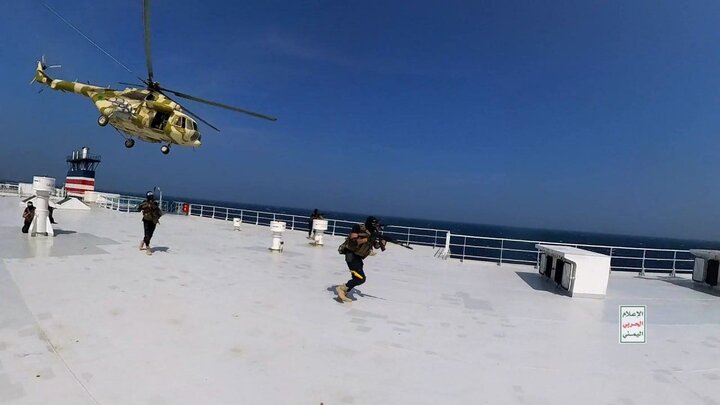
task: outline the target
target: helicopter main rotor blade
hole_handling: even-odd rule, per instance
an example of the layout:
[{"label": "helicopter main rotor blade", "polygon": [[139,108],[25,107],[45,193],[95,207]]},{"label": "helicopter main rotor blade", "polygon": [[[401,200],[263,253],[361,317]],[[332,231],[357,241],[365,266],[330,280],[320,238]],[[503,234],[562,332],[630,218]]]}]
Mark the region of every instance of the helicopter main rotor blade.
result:
[{"label": "helicopter main rotor blade", "polygon": [[143,84],[132,83],[124,82],[117,82],[120,84],[132,86],[138,88],[142,88],[146,86]]},{"label": "helicopter main rotor blade", "polygon": [[[46,8],[54,14],[62,21],[74,30],[85,39],[111,59],[130,73],[135,73],[104,49],[81,31],[66,19],[47,4],[46,3],[42,3]],[[44,66],[44,60],[43,63]]]},{"label": "helicopter main rotor blade", "polygon": [[165,88],[161,88],[161,90],[170,92],[179,97],[202,103],[203,103],[230,110],[233,111],[242,113],[256,117],[271,121],[277,121],[277,118],[272,117],[240,108],[204,99],[190,95]]},{"label": "helicopter main rotor blade", "polygon": [[181,106],[183,111],[184,112],[193,117],[204,123],[213,129],[219,132],[221,131],[216,127],[196,114],[191,111],[185,107],[181,105],[171,98],[166,94],[162,91],[159,90],[158,92],[163,95],[170,100]]},{"label": "helicopter main rotor blade", "polygon": [[219,129],[188,109],[187,108],[183,106],[182,108],[184,112],[199,120],[207,125],[216,131],[220,132],[220,130]]},{"label": "helicopter main rotor blade", "polygon": [[143,0],[143,9],[144,31],[144,39],[146,62],[148,74],[148,82],[152,85],[154,82],[154,77],[151,54],[150,35],[150,0]]}]

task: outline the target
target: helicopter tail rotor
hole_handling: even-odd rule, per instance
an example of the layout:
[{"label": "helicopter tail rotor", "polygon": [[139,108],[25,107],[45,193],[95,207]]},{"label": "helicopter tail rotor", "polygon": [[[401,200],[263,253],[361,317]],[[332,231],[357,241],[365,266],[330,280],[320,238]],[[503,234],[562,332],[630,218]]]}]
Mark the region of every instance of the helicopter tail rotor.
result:
[{"label": "helicopter tail rotor", "polygon": [[45,72],[46,68],[47,69],[61,68],[61,65],[48,65],[44,54],[41,58],[37,63],[36,72],[35,77],[31,80],[29,84],[32,84],[36,82],[47,83],[48,80],[51,80],[49,76]]},{"label": "helicopter tail rotor", "polygon": [[42,61],[38,61],[37,64],[35,75],[29,84],[31,85],[36,82],[42,82],[43,79],[48,77],[45,73],[44,68],[45,70],[45,66]]},{"label": "helicopter tail rotor", "polygon": [[45,55],[42,55],[41,60],[38,62],[40,63],[43,70],[48,69],[59,68],[63,66],[61,65],[47,65],[47,61],[46,60]]}]

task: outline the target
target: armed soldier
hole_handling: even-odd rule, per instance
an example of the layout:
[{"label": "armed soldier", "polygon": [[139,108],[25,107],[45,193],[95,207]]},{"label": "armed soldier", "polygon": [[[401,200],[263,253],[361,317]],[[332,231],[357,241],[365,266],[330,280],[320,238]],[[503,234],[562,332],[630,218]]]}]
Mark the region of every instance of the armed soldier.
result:
[{"label": "armed soldier", "polygon": [[313,221],[316,219],[324,219],[323,214],[322,214],[317,210],[319,209],[314,209],[314,210],[309,219],[309,228],[308,235],[307,239],[312,239],[315,232],[313,228]]},{"label": "armed soldier", "polygon": [[28,201],[25,209],[22,216],[23,222],[22,233],[28,233],[33,220],[35,216],[35,208],[32,202]]},{"label": "armed soldier", "polygon": [[409,249],[413,249],[408,244],[397,241],[382,234],[382,227],[377,218],[369,215],[364,224],[358,224],[353,227],[350,234],[342,245],[338,249],[339,253],[344,254],[349,269],[352,277],[346,284],[336,286],[336,292],[340,300],[344,302],[348,302],[352,301],[347,295],[353,288],[364,283],[366,278],[363,268],[363,259],[370,255],[374,254],[372,249],[380,249],[384,252],[387,241]]},{"label": "armed soldier", "polygon": [[349,236],[339,249],[339,253],[344,253],[346,262],[351,274],[351,279],[345,284],[336,286],[336,292],[340,300],[344,302],[351,302],[352,300],[346,296],[353,288],[366,282],[366,276],[363,270],[363,260],[373,252],[373,248],[384,248],[386,242],[378,240],[371,241],[372,234],[378,231],[379,222],[377,218],[369,215],[364,224],[358,224],[354,225]]},{"label": "armed soldier", "polygon": [[142,212],[142,220],[144,227],[144,238],[139,247],[141,251],[145,250],[147,255],[151,255],[150,241],[157,225],[162,214],[157,202],[155,200],[152,192],[146,192],[146,200],[138,206],[137,210]]},{"label": "armed soldier", "polygon": [[349,302],[353,301],[346,295],[353,289],[366,281],[365,273],[363,270],[363,259],[374,254],[373,249],[379,249],[385,252],[385,245],[389,242],[413,250],[409,242],[401,242],[382,234],[382,226],[377,218],[371,216],[366,219],[364,224],[358,224],[353,227],[345,241],[338,249],[338,253],[345,255],[345,261],[352,277],[347,283],[335,287],[335,291],[342,302]]}]

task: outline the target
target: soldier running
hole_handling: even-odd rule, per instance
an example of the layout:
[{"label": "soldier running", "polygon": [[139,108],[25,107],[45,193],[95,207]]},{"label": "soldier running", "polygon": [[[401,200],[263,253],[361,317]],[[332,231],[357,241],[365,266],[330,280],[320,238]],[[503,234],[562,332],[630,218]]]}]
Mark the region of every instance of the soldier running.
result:
[{"label": "soldier running", "polygon": [[349,302],[353,301],[347,295],[353,288],[366,282],[366,276],[363,270],[363,259],[372,254],[374,248],[381,248],[384,250],[385,244],[385,240],[371,240],[372,234],[379,231],[379,222],[377,218],[369,215],[364,224],[358,224],[354,225],[349,236],[339,249],[344,253],[347,265],[351,273],[352,278],[345,284],[336,286],[336,292],[340,300],[344,302]]},{"label": "soldier running", "polygon": [[147,255],[151,255],[152,253],[150,246],[150,242],[157,224],[159,223],[159,219],[162,214],[157,202],[154,200],[154,196],[152,192],[146,192],[146,200],[138,206],[137,210],[142,212],[142,220],[144,228],[144,238],[139,247],[141,251],[145,250]]}]

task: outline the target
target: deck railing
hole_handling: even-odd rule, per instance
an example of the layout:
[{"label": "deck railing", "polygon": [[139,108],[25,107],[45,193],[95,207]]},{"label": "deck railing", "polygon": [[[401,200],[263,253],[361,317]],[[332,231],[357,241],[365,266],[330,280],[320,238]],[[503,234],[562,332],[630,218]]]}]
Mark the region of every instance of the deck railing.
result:
[{"label": "deck railing", "polygon": [[[96,205],[103,208],[124,212],[136,212],[138,205],[146,199],[132,196],[109,196],[99,195],[97,198]],[[172,203],[167,201],[161,201],[161,210],[164,212],[175,212],[172,208]]]},{"label": "deck railing", "polygon": [[[24,189],[24,193],[19,184],[7,183],[0,183],[0,194],[9,195],[7,194],[16,195],[23,195],[28,196],[32,194],[27,192],[27,188]],[[66,192],[64,188],[55,188],[51,195],[51,196],[63,198],[66,196]]]},{"label": "deck railing", "polygon": [[565,245],[587,250],[611,256],[611,269],[618,271],[638,271],[642,276],[647,272],[666,272],[673,276],[678,272],[684,273],[692,272],[694,259],[688,250],[631,247],[551,242],[532,240],[510,239],[451,234],[450,257],[462,260],[480,260],[497,262],[498,264],[507,263],[526,264],[538,266],[541,253],[536,249],[535,244]]},{"label": "deck railing", "polygon": [[0,194],[12,194],[14,195],[19,194],[19,185],[17,184],[5,183],[0,183]]},{"label": "deck railing", "polygon": [[[677,273],[692,273],[694,259],[689,250],[649,248],[550,242],[531,240],[485,237],[470,235],[451,234],[450,230],[389,225],[385,227],[385,234],[397,240],[414,245],[430,246],[438,249],[434,255],[443,259],[450,258],[462,260],[477,260],[495,262],[499,265],[508,263],[538,266],[541,253],[536,249],[535,244],[567,245],[611,256],[611,269],[615,271],[636,271],[643,276],[646,272],[667,273],[673,277]],[[189,210],[187,215],[229,221],[239,217],[242,223],[269,226],[271,221],[285,221],[289,230],[309,232],[311,225],[309,216],[209,205],[163,201],[163,211],[182,214],[185,204]],[[125,212],[133,211],[143,199],[137,197],[122,196],[115,198],[108,198],[97,204],[103,207]],[[347,220],[327,218],[329,227],[325,234],[337,236],[346,236],[357,222]]]},{"label": "deck railing", "polygon": [[[311,227],[310,216],[305,216],[227,207],[197,204],[188,204],[188,215],[231,221],[235,218],[239,218],[243,223],[269,226],[271,221],[282,221],[287,223],[287,229],[309,232]],[[442,248],[446,246],[446,235],[450,232],[446,230],[388,225],[385,229],[385,234],[399,241],[437,248]],[[325,233],[335,236],[345,236],[349,234],[352,228],[357,222],[338,219],[326,218],[328,222],[328,229]],[[170,209],[174,212],[182,213],[184,202],[173,202]]]}]

